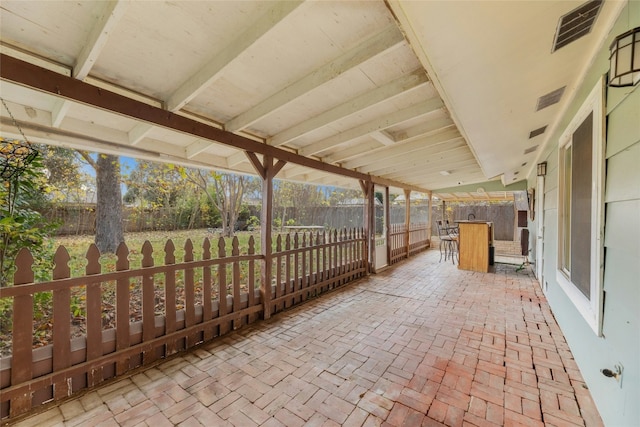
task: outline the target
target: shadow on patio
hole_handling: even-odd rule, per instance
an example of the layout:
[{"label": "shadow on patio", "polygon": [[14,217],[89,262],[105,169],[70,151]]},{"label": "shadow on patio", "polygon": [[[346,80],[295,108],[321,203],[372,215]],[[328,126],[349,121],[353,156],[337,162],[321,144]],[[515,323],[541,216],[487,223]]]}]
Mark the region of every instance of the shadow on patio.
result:
[{"label": "shadow on patio", "polygon": [[22,421],[17,425],[151,425],[265,426],[334,425],[357,426],[365,425],[416,426],[423,425],[602,425],[601,421],[564,338],[537,283],[528,269],[516,273],[517,266],[498,264],[494,273],[485,274],[461,271],[449,263],[438,263],[438,250],[428,250],[379,274],[368,277],[221,339],[90,391]]}]

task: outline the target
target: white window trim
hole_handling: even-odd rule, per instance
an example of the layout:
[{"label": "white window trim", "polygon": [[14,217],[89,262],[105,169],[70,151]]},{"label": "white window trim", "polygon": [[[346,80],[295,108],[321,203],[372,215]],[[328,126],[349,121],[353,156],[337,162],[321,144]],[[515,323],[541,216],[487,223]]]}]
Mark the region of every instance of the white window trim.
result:
[{"label": "white window trim", "polygon": [[[559,177],[558,205],[559,209],[558,222],[558,254],[556,268],[556,279],[560,286],[592,329],[598,336],[602,336],[603,294],[603,237],[604,223],[603,219],[604,205],[604,152],[605,144],[604,83],[605,79],[601,77],[576,114],[560,138],[558,151]],[[590,300],[571,282],[561,266],[563,231],[562,205],[564,196],[561,179],[563,172],[564,165],[562,157],[563,148],[572,142],[572,135],[592,111],[593,113],[593,139],[592,178],[591,191],[592,195],[591,248],[591,272],[590,295]]]}]

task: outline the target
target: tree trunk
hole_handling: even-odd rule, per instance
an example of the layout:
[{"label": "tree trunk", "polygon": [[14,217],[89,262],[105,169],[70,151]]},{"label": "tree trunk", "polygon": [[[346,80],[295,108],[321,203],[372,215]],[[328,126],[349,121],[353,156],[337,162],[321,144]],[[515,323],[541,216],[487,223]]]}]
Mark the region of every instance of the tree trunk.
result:
[{"label": "tree trunk", "polygon": [[119,244],[124,241],[122,218],[122,202],[120,182],[120,168],[118,156],[100,154],[97,156],[96,169],[97,199],[96,218],[96,230],[95,241],[96,245],[102,254],[107,253],[115,253]]}]

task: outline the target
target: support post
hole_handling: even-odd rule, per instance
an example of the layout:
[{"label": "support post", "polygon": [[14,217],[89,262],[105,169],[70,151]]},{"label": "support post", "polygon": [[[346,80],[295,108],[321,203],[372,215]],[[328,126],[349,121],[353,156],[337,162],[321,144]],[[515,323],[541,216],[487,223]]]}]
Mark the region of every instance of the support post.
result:
[{"label": "support post", "polygon": [[410,209],[411,205],[410,204],[410,200],[411,190],[407,189],[404,189],[405,203],[405,234],[406,256],[407,260],[410,255]]},{"label": "support post", "polygon": [[366,275],[371,274],[375,268],[375,222],[374,199],[374,185],[372,181],[363,181],[359,181],[365,198],[364,215],[365,250],[367,267],[366,268]]},{"label": "support post", "polygon": [[386,245],[387,259],[387,265],[390,265],[391,259],[391,245],[390,214],[390,191],[388,186],[386,186],[384,196],[384,229]]},{"label": "support post", "polygon": [[519,223],[518,218],[518,212],[517,207],[515,201],[515,195],[512,202],[513,206],[514,218],[514,224],[513,231],[514,229],[513,242],[520,241],[520,236],[518,228]]},{"label": "support post", "polygon": [[433,199],[432,194],[433,193],[429,192],[428,214],[428,237],[427,235],[428,241],[428,247],[431,247],[432,239],[432,219],[433,209],[432,211],[433,203],[432,205]]},{"label": "support post", "polygon": [[279,159],[276,165],[272,156],[264,154],[262,163],[258,158],[255,153],[250,152],[246,152],[247,156],[259,175],[262,177],[262,198],[261,221],[261,249],[263,256],[261,272],[261,284],[260,291],[263,308],[263,319],[270,319],[271,313],[272,285],[272,239],[273,201],[273,180],[277,174],[284,166],[287,163]]}]

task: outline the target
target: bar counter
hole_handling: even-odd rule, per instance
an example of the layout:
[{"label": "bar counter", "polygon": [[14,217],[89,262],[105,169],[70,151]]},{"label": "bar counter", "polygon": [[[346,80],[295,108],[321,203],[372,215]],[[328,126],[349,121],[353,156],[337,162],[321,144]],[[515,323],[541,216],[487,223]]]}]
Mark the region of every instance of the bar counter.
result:
[{"label": "bar counter", "polygon": [[489,270],[491,249],[493,245],[493,222],[475,220],[471,221],[460,220],[455,222],[459,225],[459,263],[458,268],[461,269],[482,272],[488,272]]}]

